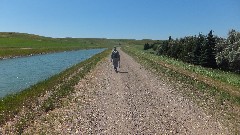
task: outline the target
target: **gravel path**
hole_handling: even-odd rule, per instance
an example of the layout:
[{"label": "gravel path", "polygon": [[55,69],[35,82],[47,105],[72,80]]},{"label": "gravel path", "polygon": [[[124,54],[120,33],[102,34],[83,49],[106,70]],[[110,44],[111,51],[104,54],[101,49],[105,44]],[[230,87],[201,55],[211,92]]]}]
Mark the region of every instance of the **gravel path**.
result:
[{"label": "gravel path", "polygon": [[121,60],[121,68],[119,73],[115,73],[110,62],[110,58],[107,58],[98,64],[98,66],[88,75],[75,86],[76,92],[71,95],[69,100],[66,99],[66,104],[63,108],[56,109],[36,119],[33,125],[25,130],[24,133],[37,134],[43,133],[46,134],[227,134],[227,129],[222,126],[218,121],[210,116],[206,115],[202,109],[197,107],[194,103],[185,98],[175,91],[172,87],[167,85],[167,83],[162,81],[155,75],[146,70],[129,56],[120,50]]}]

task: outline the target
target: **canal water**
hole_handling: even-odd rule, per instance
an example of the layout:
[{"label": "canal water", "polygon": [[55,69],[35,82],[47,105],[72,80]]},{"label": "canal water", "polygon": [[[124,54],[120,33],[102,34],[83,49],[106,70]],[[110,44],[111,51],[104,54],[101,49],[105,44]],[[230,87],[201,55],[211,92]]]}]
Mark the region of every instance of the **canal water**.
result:
[{"label": "canal water", "polygon": [[105,50],[103,49],[92,49],[90,50],[85,50],[71,51],[56,53],[42,55],[38,55],[29,57],[24,57],[12,59],[0,60],[0,97],[3,97],[9,94],[15,93],[27,88],[35,84],[40,81],[42,81],[56,74],[61,72],[66,69],[78,63],[91,57],[96,54],[101,52]]}]

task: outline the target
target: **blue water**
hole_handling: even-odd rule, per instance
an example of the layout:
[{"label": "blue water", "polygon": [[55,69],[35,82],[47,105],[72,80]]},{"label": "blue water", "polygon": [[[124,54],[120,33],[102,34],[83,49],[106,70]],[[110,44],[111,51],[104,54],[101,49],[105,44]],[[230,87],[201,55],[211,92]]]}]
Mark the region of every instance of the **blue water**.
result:
[{"label": "blue water", "polygon": [[72,51],[57,53],[41,55],[37,55],[35,56],[18,58],[12,59],[0,60],[0,97],[3,97],[9,94],[15,93],[27,88],[32,85],[36,84],[38,82],[46,79],[82,61],[89,58],[94,55],[103,51],[105,49],[93,49],[89,50],[86,50]]}]

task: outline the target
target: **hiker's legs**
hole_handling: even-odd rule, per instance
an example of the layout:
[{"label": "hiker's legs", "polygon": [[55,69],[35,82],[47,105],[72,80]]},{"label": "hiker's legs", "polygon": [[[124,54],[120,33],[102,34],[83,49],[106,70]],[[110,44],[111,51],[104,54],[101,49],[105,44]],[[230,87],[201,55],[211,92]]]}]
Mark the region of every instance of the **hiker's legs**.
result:
[{"label": "hiker's legs", "polygon": [[113,58],[113,66],[116,73],[117,71],[118,63],[118,59],[117,58]]},{"label": "hiker's legs", "polygon": [[114,67],[115,72],[117,72],[117,67]]}]

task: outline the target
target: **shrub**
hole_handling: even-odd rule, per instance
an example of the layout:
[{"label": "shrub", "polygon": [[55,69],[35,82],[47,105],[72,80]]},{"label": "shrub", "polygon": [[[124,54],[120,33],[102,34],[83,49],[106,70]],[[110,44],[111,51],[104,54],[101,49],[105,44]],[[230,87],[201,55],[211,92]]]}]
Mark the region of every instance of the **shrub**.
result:
[{"label": "shrub", "polygon": [[144,46],[144,50],[147,50],[151,47],[150,46],[147,42]]},{"label": "shrub", "polygon": [[240,72],[240,44],[231,44],[229,45],[219,53],[218,53],[216,57],[216,61],[218,65],[221,69],[227,70],[228,69],[235,72]]}]

